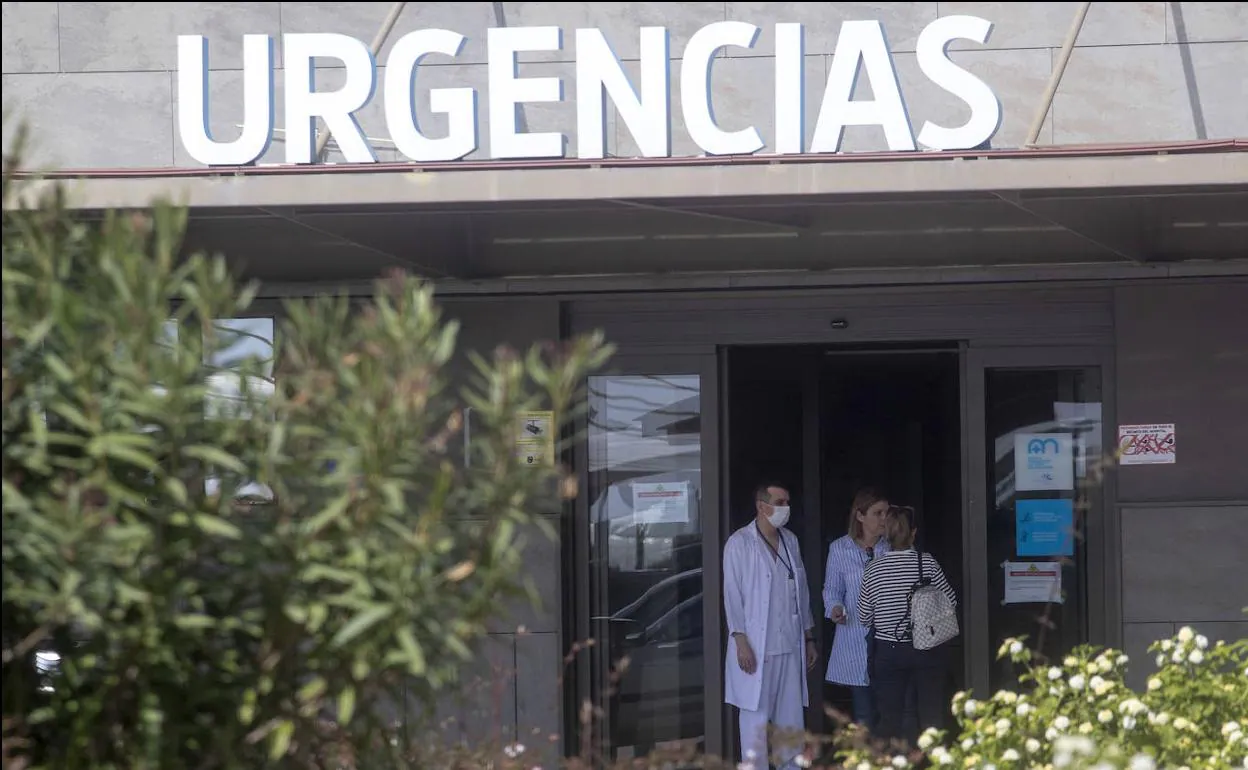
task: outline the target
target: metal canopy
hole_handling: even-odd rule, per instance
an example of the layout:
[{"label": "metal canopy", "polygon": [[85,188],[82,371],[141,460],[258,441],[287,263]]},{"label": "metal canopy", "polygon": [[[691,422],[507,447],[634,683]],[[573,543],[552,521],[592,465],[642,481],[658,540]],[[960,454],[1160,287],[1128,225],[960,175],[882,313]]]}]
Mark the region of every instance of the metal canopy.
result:
[{"label": "metal canopy", "polygon": [[1227,142],[1193,146],[1034,151],[772,158],[491,164],[282,167],[80,174],[74,183],[75,205],[85,211],[142,206],[158,195],[189,202],[192,212],[187,247],[223,253],[247,273],[274,284],[365,281],[392,267],[403,267],[465,290],[555,290],[561,277],[619,286],[622,276],[649,279],[699,276],[781,284],[819,275],[834,281],[868,273],[886,282],[909,282],[917,271],[992,271],[996,274],[1073,266],[1150,271],[1202,265],[1216,273],[1248,271],[1248,144]]}]

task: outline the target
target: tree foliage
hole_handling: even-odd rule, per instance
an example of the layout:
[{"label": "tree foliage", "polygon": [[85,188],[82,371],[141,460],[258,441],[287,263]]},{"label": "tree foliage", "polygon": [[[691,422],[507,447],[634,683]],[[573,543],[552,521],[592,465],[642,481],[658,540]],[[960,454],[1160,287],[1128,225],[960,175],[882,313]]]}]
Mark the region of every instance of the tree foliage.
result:
[{"label": "tree foliage", "polygon": [[222,322],[254,313],[255,286],[240,284],[221,257],[181,255],[187,212],[167,203],[86,221],[68,211],[63,185],[34,186],[14,174],[20,152],[5,157],[3,263],[3,697],[7,752],[16,746],[35,767],[134,769],[383,766],[398,742],[394,732],[450,684],[505,601],[524,587],[523,540],[576,490],[558,466],[528,462],[516,452],[518,421],[527,410],[551,410],[563,426],[581,402],[580,386],[611,352],[596,335],[465,360],[456,354],[456,324],[443,318],[430,286],[401,275],[380,282],[368,302],[329,295],[283,303],[270,353],[238,355],[244,335]]}]

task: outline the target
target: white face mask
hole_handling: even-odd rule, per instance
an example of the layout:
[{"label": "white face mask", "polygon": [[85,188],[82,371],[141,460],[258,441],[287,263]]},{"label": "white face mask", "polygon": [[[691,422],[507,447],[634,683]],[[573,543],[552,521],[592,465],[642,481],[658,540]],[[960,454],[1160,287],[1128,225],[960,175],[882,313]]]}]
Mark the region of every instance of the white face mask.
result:
[{"label": "white face mask", "polygon": [[785,526],[789,520],[790,516],[790,506],[775,506],[771,515],[767,517],[769,524],[778,529]]}]

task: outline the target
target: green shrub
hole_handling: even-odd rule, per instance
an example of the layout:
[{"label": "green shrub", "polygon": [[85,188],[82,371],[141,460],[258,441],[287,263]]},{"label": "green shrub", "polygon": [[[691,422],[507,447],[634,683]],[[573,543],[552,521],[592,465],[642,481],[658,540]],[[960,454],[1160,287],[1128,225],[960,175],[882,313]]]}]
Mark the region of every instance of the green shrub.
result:
[{"label": "green shrub", "polygon": [[[187,213],[164,203],[142,212],[113,212],[92,223],[70,215],[61,186],[34,187],[16,177],[17,153],[5,157],[3,263],[3,699],[6,754],[50,768],[400,767],[404,731],[454,679],[493,615],[524,587],[523,537],[576,490],[558,466],[523,461],[516,449],[520,415],[530,409],[552,410],[561,424],[571,416],[582,382],[611,352],[594,336],[475,358],[470,383],[457,388],[456,325],[442,318],[429,286],[404,276],[381,281],[372,300],[356,306],[343,296],[286,302],[271,356],[229,358],[241,336],[221,322],[248,314],[255,287],[239,285],[222,259],[179,254]],[[462,427],[470,407],[472,424],[467,448]]]},{"label": "green shrub", "polygon": [[[998,653],[1021,667],[1019,691],[1002,690],[981,701],[961,692],[951,701],[956,727],[946,732],[931,730],[919,738],[923,756],[934,766],[1005,770],[1012,768],[1171,770],[1227,770],[1248,768],[1248,641],[1212,643],[1186,626],[1174,638],[1158,641],[1150,648],[1157,671],[1148,677],[1146,691],[1138,693],[1126,686],[1123,679],[1128,657],[1117,651],[1083,646],[1054,666],[1037,660],[1021,638],[1006,640]],[[866,747],[843,749],[841,758],[847,767],[865,770],[915,767],[914,757],[883,755]]]}]

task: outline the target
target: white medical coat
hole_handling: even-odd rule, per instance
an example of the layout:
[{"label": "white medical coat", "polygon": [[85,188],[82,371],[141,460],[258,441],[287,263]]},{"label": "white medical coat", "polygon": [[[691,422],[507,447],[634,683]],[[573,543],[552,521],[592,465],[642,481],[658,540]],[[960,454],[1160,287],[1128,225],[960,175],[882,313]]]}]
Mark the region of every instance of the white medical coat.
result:
[{"label": "white medical coat", "polygon": [[[729,635],[725,665],[725,702],[752,712],[759,707],[761,678],[767,655],[766,646],[772,571],[786,569],[777,560],[752,519],[750,524],[737,530],[728,538],[723,556],[724,603]],[[780,533],[788,552],[782,547],[779,553],[787,559],[792,559],[799,617],[799,634],[796,648],[792,651],[805,669],[804,633],[813,627],[808,583],[797,537],[785,528]],[[737,658],[735,632],[745,632],[758,664],[752,676],[741,670]],[[808,681],[802,676],[802,706],[809,706]]]}]

